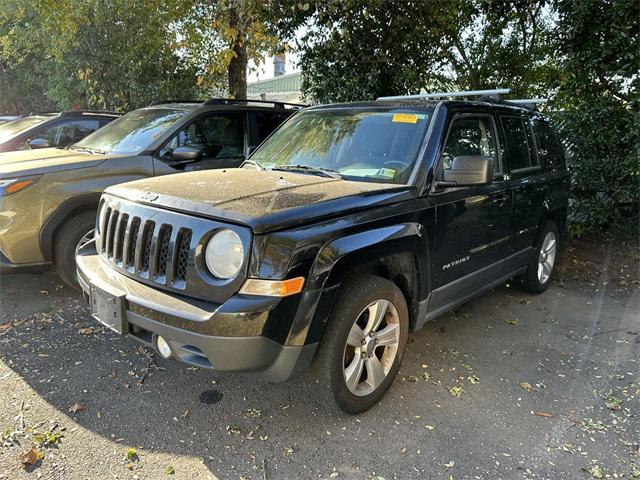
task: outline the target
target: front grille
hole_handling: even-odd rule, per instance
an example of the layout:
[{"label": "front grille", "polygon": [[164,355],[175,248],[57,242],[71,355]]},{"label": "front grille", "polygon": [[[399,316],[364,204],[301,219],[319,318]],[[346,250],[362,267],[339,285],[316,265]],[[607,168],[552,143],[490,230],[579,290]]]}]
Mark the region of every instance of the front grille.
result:
[{"label": "front grille", "polygon": [[179,238],[172,236],[173,226],[121,212],[117,207],[106,207],[106,213],[99,228],[100,241],[99,252],[112,263],[132,273],[165,285],[171,285],[177,288],[184,288],[187,274],[187,266],[192,235],[192,230],[185,228],[180,228]]},{"label": "front grille", "polygon": [[207,243],[214,233],[225,228],[231,228],[240,235],[246,252],[250,252],[251,234],[247,228],[140,203],[104,194],[100,203],[96,239],[96,249],[101,258],[120,273],[142,283],[209,302],[221,304],[239,291],[246,278],[246,271],[248,267],[248,256],[245,260],[242,273],[230,281],[214,277],[206,267],[205,252]]}]

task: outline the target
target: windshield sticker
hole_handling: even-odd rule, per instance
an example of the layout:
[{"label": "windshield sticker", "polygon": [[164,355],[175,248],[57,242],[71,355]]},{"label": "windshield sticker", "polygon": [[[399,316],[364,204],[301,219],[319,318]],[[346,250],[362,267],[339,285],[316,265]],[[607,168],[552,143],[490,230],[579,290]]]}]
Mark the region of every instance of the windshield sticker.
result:
[{"label": "windshield sticker", "polygon": [[385,168],[381,168],[377,173],[377,175],[383,177],[391,179],[393,179],[395,176],[396,171],[393,169]]},{"label": "windshield sticker", "polygon": [[398,114],[394,114],[392,118],[392,122],[416,124],[419,118],[419,116],[415,114],[402,114],[396,113]]}]

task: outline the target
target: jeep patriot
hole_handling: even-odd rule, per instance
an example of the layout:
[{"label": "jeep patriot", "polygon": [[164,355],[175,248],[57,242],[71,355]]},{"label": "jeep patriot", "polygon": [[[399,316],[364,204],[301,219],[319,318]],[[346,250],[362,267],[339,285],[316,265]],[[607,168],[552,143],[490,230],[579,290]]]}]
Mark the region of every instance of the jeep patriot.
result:
[{"label": "jeep patriot", "polygon": [[480,293],[515,277],[527,292],[544,292],[550,282],[567,213],[568,183],[564,151],[549,121],[538,112],[490,98],[473,101],[394,98],[368,102],[313,107],[295,114],[264,142],[241,168],[160,177],[109,187],[101,197],[95,237],[79,247],[77,254],[78,277],[96,319],[115,331],[156,349],[163,357],[214,370],[239,372],[279,383],[311,369],[323,392],[347,413],[359,413],[373,406],[389,388],[400,367],[409,332]]}]

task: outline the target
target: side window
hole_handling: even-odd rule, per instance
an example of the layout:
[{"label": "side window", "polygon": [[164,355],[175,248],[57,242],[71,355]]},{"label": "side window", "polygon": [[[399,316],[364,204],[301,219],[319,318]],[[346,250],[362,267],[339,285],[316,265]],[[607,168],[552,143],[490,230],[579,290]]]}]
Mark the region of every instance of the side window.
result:
[{"label": "side window", "polygon": [[57,138],[55,147],[63,147],[71,145],[81,140],[88,135],[100,128],[100,124],[99,120],[76,120],[78,121],[67,122],[58,126]]},{"label": "side window", "polygon": [[204,158],[229,158],[240,157],[244,155],[244,114],[217,114],[201,116],[178,132],[159,152],[162,157],[169,155],[175,148],[184,146],[199,149],[202,153]]},{"label": "side window", "polygon": [[529,134],[524,122],[521,117],[501,117],[501,122],[505,135],[505,139],[506,153],[511,171],[532,167],[533,162],[531,157],[530,144],[528,139]]},{"label": "side window", "polygon": [[81,140],[85,137],[99,128],[100,124],[98,120],[76,120],[54,125],[31,135],[29,139],[24,144],[24,148],[29,148],[28,141],[36,139],[43,139],[48,141],[51,147],[65,147],[73,144]]},{"label": "side window", "polygon": [[564,149],[553,128],[549,121],[540,116],[535,116],[532,120],[533,130],[536,138],[538,149],[538,155],[543,166],[548,170],[555,170],[562,169],[564,164]]},{"label": "side window", "polygon": [[260,144],[267,137],[290,116],[290,112],[284,113],[278,113],[256,112],[255,114],[257,131],[257,144]]},{"label": "side window", "polygon": [[494,174],[499,174],[501,170],[496,147],[496,137],[491,117],[487,116],[466,116],[454,119],[449,131],[442,155],[442,167],[445,169],[450,169],[455,157],[462,156],[491,156],[494,160]]}]

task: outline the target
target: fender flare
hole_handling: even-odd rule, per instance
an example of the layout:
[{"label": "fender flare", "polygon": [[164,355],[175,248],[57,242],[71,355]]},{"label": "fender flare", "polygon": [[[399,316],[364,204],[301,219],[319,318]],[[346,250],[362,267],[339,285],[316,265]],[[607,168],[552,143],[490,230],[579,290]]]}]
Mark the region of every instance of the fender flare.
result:
[{"label": "fender flare", "polygon": [[74,215],[78,213],[92,210],[97,211],[102,192],[95,192],[93,193],[85,194],[66,200],[46,219],[41,228],[39,234],[39,242],[40,248],[43,258],[47,261],[52,261],[53,240],[56,230],[66,221]]},{"label": "fender flare", "polygon": [[408,222],[365,231],[345,236],[331,241],[322,246],[318,252],[310,272],[307,288],[312,289],[331,287],[345,274],[354,267],[372,260],[406,252],[412,253],[420,263],[416,266],[421,283],[428,279],[428,242],[423,225],[412,222]]}]

